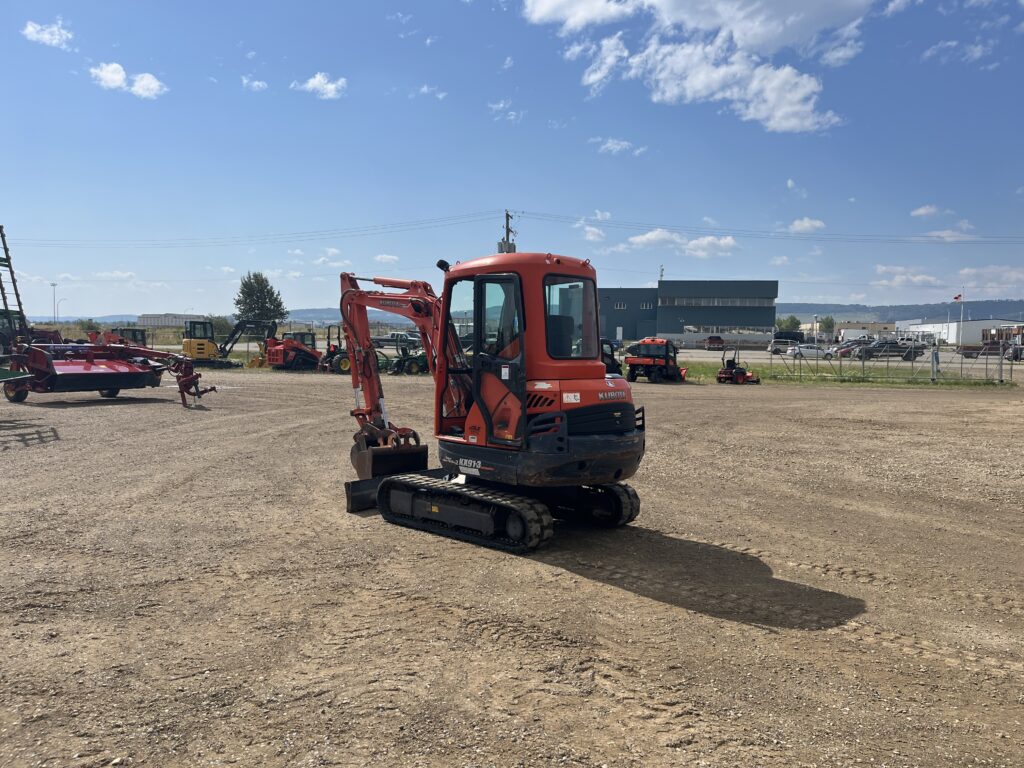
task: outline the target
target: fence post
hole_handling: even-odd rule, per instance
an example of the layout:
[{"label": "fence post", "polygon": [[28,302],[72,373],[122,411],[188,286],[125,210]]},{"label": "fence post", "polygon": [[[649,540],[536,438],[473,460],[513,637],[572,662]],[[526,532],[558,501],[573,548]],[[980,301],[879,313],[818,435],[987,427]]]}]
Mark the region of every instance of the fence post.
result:
[{"label": "fence post", "polygon": [[931,357],[931,382],[934,383],[937,381],[939,370],[939,349],[937,345],[933,345]]},{"label": "fence post", "polygon": [[1003,373],[1004,345],[1001,341],[999,349],[999,353],[997,367],[997,373],[998,383],[1003,384],[1004,382]]}]

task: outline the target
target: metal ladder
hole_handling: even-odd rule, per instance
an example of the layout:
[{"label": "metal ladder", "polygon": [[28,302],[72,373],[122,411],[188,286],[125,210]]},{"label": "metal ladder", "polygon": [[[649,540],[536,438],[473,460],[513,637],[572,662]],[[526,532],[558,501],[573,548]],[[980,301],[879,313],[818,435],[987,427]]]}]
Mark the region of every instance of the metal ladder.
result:
[{"label": "metal ladder", "polygon": [[[20,323],[20,329],[28,329],[28,323],[18,288],[10,251],[3,225],[0,225],[0,241],[3,251],[0,261],[0,300],[3,306],[4,315],[11,319],[16,326]],[[13,293],[13,307],[8,296],[8,289]]]}]

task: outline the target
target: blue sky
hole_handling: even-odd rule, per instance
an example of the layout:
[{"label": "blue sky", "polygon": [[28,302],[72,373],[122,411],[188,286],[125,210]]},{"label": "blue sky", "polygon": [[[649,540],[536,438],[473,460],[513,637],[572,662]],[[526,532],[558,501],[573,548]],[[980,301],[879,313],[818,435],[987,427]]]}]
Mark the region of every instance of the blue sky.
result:
[{"label": "blue sky", "polygon": [[436,259],[463,260],[493,252],[504,207],[517,210],[518,247],[592,258],[605,285],[643,286],[655,280],[663,264],[666,278],[778,278],[781,300],[897,303],[948,300],[965,285],[967,298],[1020,298],[1024,293],[1024,67],[1024,0],[524,0],[365,2],[246,3],[8,2],[0,10],[0,145],[3,149],[0,220],[8,229],[29,314],[48,314],[54,280],[63,316],[152,311],[227,312],[245,270],[267,271],[291,307],[335,305],[339,270],[438,279]]}]

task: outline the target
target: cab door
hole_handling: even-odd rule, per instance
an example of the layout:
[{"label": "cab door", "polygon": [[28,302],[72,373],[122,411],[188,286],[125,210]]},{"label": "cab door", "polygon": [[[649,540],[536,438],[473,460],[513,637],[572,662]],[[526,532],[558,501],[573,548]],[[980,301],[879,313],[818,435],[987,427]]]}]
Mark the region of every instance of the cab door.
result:
[{"label": "cab door", "polygon": [[474,331],[475,353],[472,361],[474,400],[481,413],[486,428],[486,444],[518,448],[524,445],[526,374],[524,360],[523,316],[520,281],[517,275],[482,275],[474,278]]}]

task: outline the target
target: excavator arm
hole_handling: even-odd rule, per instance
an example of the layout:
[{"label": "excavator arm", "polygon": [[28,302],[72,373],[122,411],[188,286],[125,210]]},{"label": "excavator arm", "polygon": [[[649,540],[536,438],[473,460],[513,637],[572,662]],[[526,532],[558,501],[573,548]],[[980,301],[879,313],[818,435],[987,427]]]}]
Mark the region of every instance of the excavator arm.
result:
[{"label": "excavator arm", "polygon": [[[421,445],[418,433],[410,428],[397,426],[389,420],[376,353],[372,343],[367,309],[372,308],[406,317],[412,321],[418,330],[431,374],[436,373],[437,357],[435,341],[440,320],[440,301],[429,284],[422,281],[381,278],[359,278],[350,273],[342,273],[340,310],[343,331],[350,360],[355,406],[351,412],[359,427],[355,434],[351,457],[359,478],[363,480],[399,472],[416,471],[426,468],[427,448]],[[381,288],[397,289],[393,292],[361,289],[359,279],[368,280]]]},{"label": "excavator arm", "polygon": [[243,335],[258,335],[262,344],[265,339],[275,336],[278,324],[274,321],[250,320],[243,319],[238,321],[224,342],[219,345],[218,353],[221,358],[227,358],[235,345]]}]

